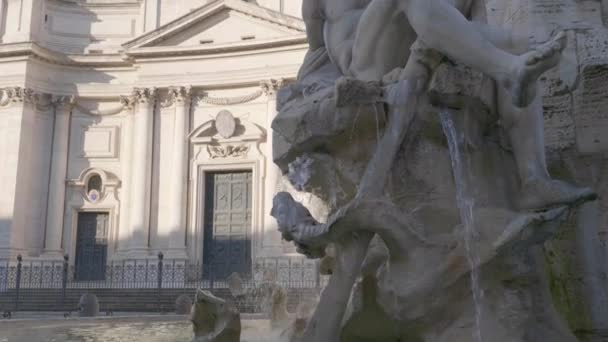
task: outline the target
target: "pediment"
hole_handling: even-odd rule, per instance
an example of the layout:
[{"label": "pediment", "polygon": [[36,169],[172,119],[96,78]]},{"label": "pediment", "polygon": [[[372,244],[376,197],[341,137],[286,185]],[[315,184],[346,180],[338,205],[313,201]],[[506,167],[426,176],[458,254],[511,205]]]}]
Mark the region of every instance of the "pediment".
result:
[{"label": "pediment", "polygon": [[240,0],[215,0],[157,29],[124,44],[127,49],[155,47],[197,47],[218,44],[226,44],[244,42],[263,41],[301,35],[306,31],[302,20],[286,15]]}]

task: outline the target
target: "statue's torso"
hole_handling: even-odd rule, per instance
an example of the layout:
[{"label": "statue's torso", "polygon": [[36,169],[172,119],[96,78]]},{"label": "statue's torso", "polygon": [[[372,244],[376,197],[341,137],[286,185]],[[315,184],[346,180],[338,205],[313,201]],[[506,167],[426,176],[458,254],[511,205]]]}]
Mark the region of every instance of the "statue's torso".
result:
[{"label": "statue's torso", "polygon": [[371,0],[353,0],[337,1],[327,0],[321,2],[322,15],[325,20],[324,35],[325,45],[333,62],[336,64],[343,73],[348,69],[351,59],[353,45],[358,25],[362,14]]}]

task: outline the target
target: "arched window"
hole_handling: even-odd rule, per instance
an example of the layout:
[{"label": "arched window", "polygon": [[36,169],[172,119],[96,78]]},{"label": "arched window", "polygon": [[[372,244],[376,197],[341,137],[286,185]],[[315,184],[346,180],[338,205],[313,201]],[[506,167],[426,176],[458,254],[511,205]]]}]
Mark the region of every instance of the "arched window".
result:
[{"label": "arched window", "polygon": [[99,200],[102,187],[102,179],[100,175],[96,174],[93,174],[89,179],[87,183],[87,195],[90,201],[95,202]]}]

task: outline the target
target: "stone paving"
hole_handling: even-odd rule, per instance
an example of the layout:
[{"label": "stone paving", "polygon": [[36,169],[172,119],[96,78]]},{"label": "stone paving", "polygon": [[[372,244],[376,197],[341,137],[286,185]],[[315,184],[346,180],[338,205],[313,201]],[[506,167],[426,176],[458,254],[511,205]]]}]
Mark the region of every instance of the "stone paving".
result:
[{"label": "stone paving", "polygon": [[[89,319],[71,318],[22,318],[0,321],[0,342],[190,342],[193,337],[191,325],[186,316],[130,316]],[[266,321],[245,320],[243,324],[243,334],[240,342],[256,342],[260,341],[271,342],[279,341],[278,337],[272,338]]]}]

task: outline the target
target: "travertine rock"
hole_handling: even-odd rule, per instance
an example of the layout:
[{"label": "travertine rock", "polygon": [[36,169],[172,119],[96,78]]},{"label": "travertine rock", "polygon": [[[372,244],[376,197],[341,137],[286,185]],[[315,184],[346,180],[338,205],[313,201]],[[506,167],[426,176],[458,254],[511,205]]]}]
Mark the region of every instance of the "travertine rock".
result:
[{"label": "travertine rock", "polygon": [[[556,309],[547,278],[542,246],[569,227],[565,223],[578,206],[595,198],[593,190],[550,178],[547,168],[541,96],[536,93],[540,74],[557,65],[570,34],[535,30],[531,47],[527,36],[485,25],[486,15],[483,1],[454,2],[457,9],[486,30],[480,37],[452,10],[445,9],[449,2],[430,1],[427,11],[442,11],[442,22],[427,30],[428,21],[412,19],[441,14],[418,11],[423,2],[382,2],[393,6],[381,7],[378,1],[365,2],[343,1],[338,8],[325,1],[304,3],[308,33],[314,49],[309,52],[296,82],[279,99],[279,114],[273,123],[274,159],[296,190],[310,193],[324,201],[330,214],[327,220],[316,219],[286,191],[275,196],[273,214],[285,239],[294,242],[300,252],[312,258],[322,258],[331,243],[337,248],[331,267],[331,278],[301,340],[321,342],[351,341],[439,341],[462,342],[488,340],[499,342],[549,341],[568,342],[577,340]],[[501,8],[506,18],[536,23],[545,13],[547,3],[516,1]],[[387,27],[399,32],[398,21],[385,20],[395,14],[382,12],[388,9],[406,14],[419,39],[411,54],[400,55],[404,46],[411,47],[414,40],[409,35],[387,35]],[[553,94],[564,95],[558,88],[574,86],[573,69],[566,65],[559,70],[565,82],[554,84]],[[518,79],[519,71],[511,70],[496,73],[509,57],[516,66],[524,57],[528,75]],[[561,14],[577,8],[575,4],[556,1],[548,5]],[[432,46],[452,60],[438,66],[436,55],[428,52]],[[493,60],[485,59],[486,49],[503,49],[505,54]],[[343,33],[357,26],[366,28],[346,38]],[[448,27],[462,29],[443,35]],[[521,18],[516,15],[517,5],[522,7]],[[349,79],[336,76],[336,69]],[[344,46],[354,41],[351,50]],[[452,64],[459,61],[470,67]],[[558,136],[555,140],[568,144]]]},{"label": "travertine rock", "polygon": [[241,329],[240,314],[235,306],[222,299],[215,296],[209,292],[199,289],[197,292],[191,315],[195,337],[192,342],[240,342]]}]

